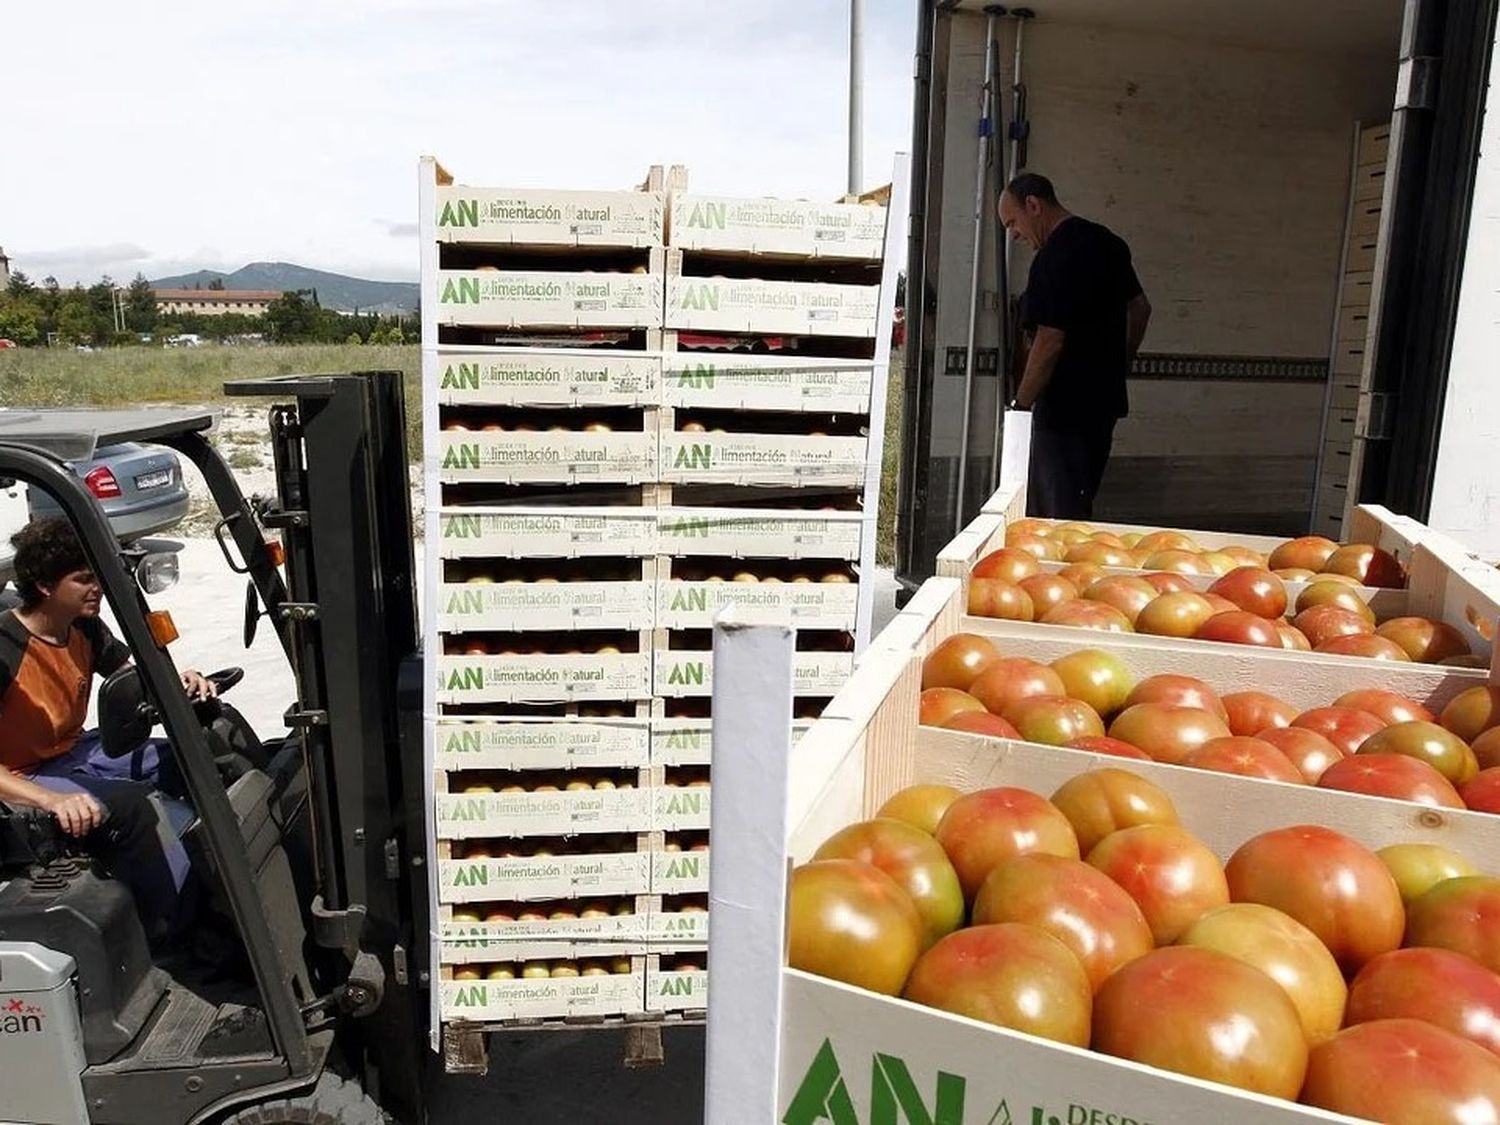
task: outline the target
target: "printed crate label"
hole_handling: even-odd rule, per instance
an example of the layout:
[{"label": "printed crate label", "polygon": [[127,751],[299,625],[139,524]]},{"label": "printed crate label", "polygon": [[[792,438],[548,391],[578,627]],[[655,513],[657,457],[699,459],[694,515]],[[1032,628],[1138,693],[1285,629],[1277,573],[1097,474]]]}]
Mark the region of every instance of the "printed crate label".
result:
[{"label": "printed crate label", "polygon": [[645,356],[594,351],[550,352],[535,349],[503,353],[491,352],[446,353],[440,356],[436,398],[440,403],[458,405],[631,406],[657,405],[660,359]]},{"label": "printed crate label", "polygon": [[524,509],[505,511],[454,508],[443,510],[439,516],[441,551],[444,558],[481,557],[509,558],[650,556],[657,553],[658,519],[656,511],[640,509],[632,510],[580,509],[576,510]]},{"label": "printed crate label", "polygon": [[674,831],[707,830],[711,824],[711,787],[705,786],[660,786],[652,789],[652,826],[654,831]]},{"label": "printed crate label", "polygon": [[660,478],[669,483],[779,484],[793,486],[862,487],[865,481],[868,440],[863,437],[833,437],[798,435],[734,433],[699,433],[672,431],[661,435]]},{"label": "printed crate label", "polygon": [[651,831],[653,803],[651,790],[639,789],[500,793],[487,792],[440,793],[435,796],[437,836],[442,839],[465,839],[568,835],[576,833],[638,833]]},{"label": "printed crate label", "polygon": [[708,331],[871,338],[876,334],[879,286],[671,276],[666,279],[665,327]]},{"label": "printed crate label", "polygon": [[611,853],[507,858],[447,860],[439,861],[439,898],[444,903],[511,901],[542,901],[590,896],[650,894],[653,856],[646,853]]},{"label": "printed crate label", "polygon": [[508,631],[534,629],[557,630],[601,628],[639,630],[653,627],[655,592],[653,582],[585,582],[447,583],[440,586],[438,625],[439,631],[454,632],[488,629]]},{"label": "printed crate label", "polygon": [[438,241],[508,244],[645,247],[658,246],[663,242],[665,205],[661,192],[602,192],[481,188],[462,184],[437,187],[435,221]]},{"label": "printed crate label", "polygon": [[649,764],[652,737],[649,720],[615,720],[555,719],[506,721],[502,718],[494,720],[438,719],[436,727],[435,764],[439,770],[500,770],[614,768],[641,769]]},{"label": "printed crate label", "polygon": [[710,854],[707,850],[699,851],[655,852],[650,854],[652,894],[665,895],[706,893],[709,885]]},{"label": "printed crate label", "polygon": [[[512,956],[515,946],[555,943],[613,946],[629,944],[639,946],[647,940],[654,918],[646,914],[611,915],[605,912],[602,917],[547,918],[531,921],[508,921],[500,922],[457,920],[442,923],[440,929],[444,959],[453,963],[493,960],[497,956]],[[576,906],[585,907],[588,900],[583,900]]]},{"label": "printed crate label", "polygon": [[739,198],[682,193],[671,196],[667,215],[671,245],[686,249],[735,251],[755,253],[868,260],[878,260],[883,256],[887,216],[886,208],[859,204],[823,204],[794,200]]},{"label": "printed crate label", "polygon": [[649,652],[583,655],[440,656],[438,660],[438,702],[451,704],[498,702],[550,702],[576,700],[645,698],[651,694],[651,658]]},{"label": "printed crate label", "polygon": [[655,968],[648,970],[646,985],[646,1007],[648,1011],[689,1011],[706,1009],[708,1001],[708,974],[706,970],[677,971]]},{"label": "printed crate label", "polygon": [[439,437],[439,470],[442,483],[557,483],[562,484],[639,483],[656,477],[656,436],[641,432],[499,432],[443,431]]},{"label": "printed crate label", "polygon": [[[655,694],[666,697],[704,697],[712,694],[712,654],[707,652],[657,650],[654,663]],[[854,655],[846,653],[812,653],[798,652],[795,657],[793,692],[800,696],[833,696],[853,672]]]},{"label": "printed crate label", "polygon": [[855,366],[846,361],[775,359],[705,354],[664,356],[661,395],[664,405],[676,407],[763,409],[869,414],[874,368],[868,364]]},{"label": "printed crate label", "polygon": [[763,618],[777,622],[788,622],[802,628],[854,629],[859,588],[853,583],[793,582],[693,582],[669,579],[658,583],[656,605],[656,628],[687,629],[709,628],[720,611],[730,605],[742,606],[747,612],[745,620]]},{"label": "printed crate label", "polygon": [[[711,765],[713,720],[709,718],[658,718],[651,721],[651,766]],[[792,725],[794,744],[812,726],[812,720],[795,720]]]},{"label": "printed crate label", "polygon": [[632,973],[561,978],[461,981],[442,981],[441,1011],[443,1020],[484,1021],[601,1016],[630,1013],[642,1010],[645,974]]},{"label": "printed crate label", "polygon": [[434,281],[436,293],[428,293],[426,299],[433,300],[439,325],[509,328],[581,327],[616,328],[650,328],[662,325],[662,288],[660,275],[621,273],[574,273],[527,271],[484,271],[438,270]]},{"label": "printed crate label", "polygon": [[859,512],[795,513],[774,510],[690,509],[662,510],[659,515],[658,529],[661,553],[677,557],[707,556],[844,559],[855,562],[860,556],[864,516]]},{"label": "printed crate label", "polygon": [[705,910],[688,912],[658,911],[650,914],[647,925],[647,938],[652,945],[677,947],[691,947],[706,946],[709,939],[709,913]]}]

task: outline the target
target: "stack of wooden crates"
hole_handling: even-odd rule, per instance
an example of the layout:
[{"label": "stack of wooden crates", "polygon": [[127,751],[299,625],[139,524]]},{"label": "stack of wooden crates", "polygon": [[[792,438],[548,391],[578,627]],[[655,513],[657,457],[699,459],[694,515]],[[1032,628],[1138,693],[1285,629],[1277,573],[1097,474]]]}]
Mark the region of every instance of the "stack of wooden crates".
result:
[{"label": "stack of wooden crates", "polygon": [[503,1027],[643,1023],[694,1018],[705,1008],[712,681],[710,624],[724,605],[793,621],[799,628],[796,718],[809,725],[847,678],[869,630],[879,469],[895,272],[887,208],[856,201],[830,205],[690,195],[683,170],[654,168],[639,190],[613,193],[487,189],[458,185],[431,159],[421,166],[426,609],[433,838],[435,1013],[451,1040]]}]

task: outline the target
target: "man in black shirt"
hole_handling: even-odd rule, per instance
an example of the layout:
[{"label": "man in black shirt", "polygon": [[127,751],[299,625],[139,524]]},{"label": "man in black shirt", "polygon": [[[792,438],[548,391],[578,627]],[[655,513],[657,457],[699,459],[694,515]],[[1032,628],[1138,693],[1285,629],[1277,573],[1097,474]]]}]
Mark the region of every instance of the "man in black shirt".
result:
[{"label": "man in black shirt", "polygon": [[1018,176],[1000,196],[999,218],[1011,237],[1026,242],[1036,251],[1023,304],[1023,328],[1033,337],[1013,408],[1033,411],[1032,455],[1028,493],[1028,514],[1049,518],[1089,519],[1109,456],[1116,422],[1128,413],[1126,377],[1145,333],[1152,311],[1135,273],[1127,243],[1103,226],[1073,215],[1059,203],[1053,184],[1044,176],[1028,173]]}]

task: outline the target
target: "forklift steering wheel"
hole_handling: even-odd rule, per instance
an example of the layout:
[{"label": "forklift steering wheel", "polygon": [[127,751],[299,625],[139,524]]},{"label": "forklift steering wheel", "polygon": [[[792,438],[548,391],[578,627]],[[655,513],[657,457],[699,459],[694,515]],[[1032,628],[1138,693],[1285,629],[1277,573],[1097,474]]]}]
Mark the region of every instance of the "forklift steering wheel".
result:
[{"label": "forklift steering wheel", "polygon": [[212,684],[220,697],[239,683],[244,677],[244,669],[240,667],[231,667],[207,674],[204,678]]}]

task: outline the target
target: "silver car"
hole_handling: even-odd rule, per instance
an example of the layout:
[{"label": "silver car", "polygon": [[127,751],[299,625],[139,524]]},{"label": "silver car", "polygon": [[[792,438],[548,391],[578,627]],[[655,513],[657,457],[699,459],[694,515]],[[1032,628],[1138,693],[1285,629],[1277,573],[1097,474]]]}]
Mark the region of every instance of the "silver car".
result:
[{"label": "silver car", "polygon": [[[69,462],[69,467],[96,497],[122,543],[165,531],[180,523],[188,512],[190,499],[178,454],[163,446],[123,443],[98,448],[90,460]],[[53,498],[33,488],[29,492],[30,515],[34,518],[62,515]]]}]

